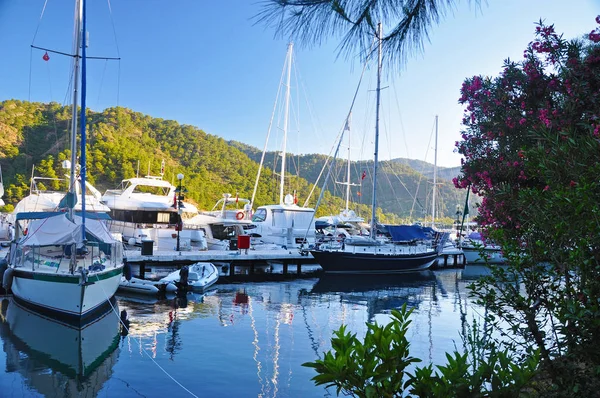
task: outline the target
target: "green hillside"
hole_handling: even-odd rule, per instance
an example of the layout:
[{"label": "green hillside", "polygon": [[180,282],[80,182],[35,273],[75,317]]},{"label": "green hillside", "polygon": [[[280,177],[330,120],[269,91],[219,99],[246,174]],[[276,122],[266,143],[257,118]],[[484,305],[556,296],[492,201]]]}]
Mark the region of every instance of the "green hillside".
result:
[{"label": "green hillside", "polygon": [[[88,179],[101,191],[118,186],[122,179],[134,177],[139,167],[139,175],[158,175],[161,161],[166,161],[165,179],[176,184],[175,174],[185,174],[184,184],[188,191],[187,197],[203,209],[210,209],[225,192],[247,198],[251,197],[261,155],[261,150],[238,142],[228,141],[191,126],[149,116],[121,107],[117,107],[98,112],[87,111],[87,161]],[[56,177],[65,174],[59,162],[70,157],[69,144],[70,108],[54,103],[47,104],[13,100],[0,102],[0,158],[5,186],[4,202],[14,205],[28,193],[30,176],[34,165],[36,176]],[[412,214],[412,220],[422,217],[430,207],[432,187],[424,176],[401,162],[382,162],[379,177],[382,189],[378,191],[379,205],[385,214],[381,214],[382,221],[398,221]],[[306,200],[326,160],[326,156],[313,154],[292,157],[288,160],[286,193],[296,191],[300,205]],[[367,218],[370,214],[369,206],[372,192],[371,164],[356,161],[352,166],[352,182],[360,182],[363,170],[368,171],[360,187],[352,187],[353,208]],[[277,202],[279,193],[279,176],[272,172],[276,161],[275,153],[267,153],[258,188],[256,206]],[[453,218],[457,204],[462,204],[461,194],[447,180],[439,184],[438,208],[442,214]],[[318,214],[337,214],[344,206],[345,187],[330,182]],[[345,163],[338,161],[333,174],[338,181],[344,181]],[[315,188],[308,205],[314,206],[321,191]]]}]

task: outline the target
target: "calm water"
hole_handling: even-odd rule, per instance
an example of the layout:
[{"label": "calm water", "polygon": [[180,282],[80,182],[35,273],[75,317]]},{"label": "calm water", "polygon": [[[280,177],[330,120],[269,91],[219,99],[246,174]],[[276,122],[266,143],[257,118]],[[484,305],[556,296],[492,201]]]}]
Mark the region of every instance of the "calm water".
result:
[{"label": "calm water", "polygon": [[127,310],[130,333],[122,333],[117,314],[109,314],[81,331],[68,328],[23,309],[8,298],[2,301],[0,332],[2,347],[0,354],[0,397],[189,397],[312,397],[335,396],[335,392],[316,387],[310,379],[316,373],[300,364],[317,359],[330,345],[331,334],[343,323],[362,337],[367,321],[388,322],[390,310],[406,304],[415,309],[409,333],[412,354],[427,362],[444,363],[444,353],[462,345],[459,335],[465,319],[469,321],[482,311],[469,302],[466,286],[487,270],[479,266],[469,266],[464,270],[430,271],[393,277],[326,277],[291,281],[219,285],[206,295],[188,295],[186,299],[151,300],[118,296],[118,311]]}]

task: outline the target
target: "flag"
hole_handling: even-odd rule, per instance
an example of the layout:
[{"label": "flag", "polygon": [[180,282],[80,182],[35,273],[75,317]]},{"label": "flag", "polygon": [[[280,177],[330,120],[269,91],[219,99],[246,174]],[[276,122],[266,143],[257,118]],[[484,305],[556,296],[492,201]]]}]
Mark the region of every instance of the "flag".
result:
[{"label": "flag", "polygon": [[347,119],[345,124],[344,131],[350,131],[349,119]]},{"label": "flag", "polygon": [[177,192],[174,193],[174,199],[173,206],[176,210],[177,208]]},{"label": "flag", "polygon": [[236,194],[235,203],[237,204],[239,201],[239,197],[237,192]]},{"label": "flag", "polygon": [[365,179],[367,174],[366,175],[366,170],[364,170],[361,177],[361,181]]},{"label": "flag", "polygon": [[296,196],[296,192],[294,192],[294,202],[292,203],[297,204],[298,202],[298,200]]},{"label": "flag", "polygon": [[42,58],[43,58],[44,61],[48,61],[50,58],[47,51],[46,51]]}]

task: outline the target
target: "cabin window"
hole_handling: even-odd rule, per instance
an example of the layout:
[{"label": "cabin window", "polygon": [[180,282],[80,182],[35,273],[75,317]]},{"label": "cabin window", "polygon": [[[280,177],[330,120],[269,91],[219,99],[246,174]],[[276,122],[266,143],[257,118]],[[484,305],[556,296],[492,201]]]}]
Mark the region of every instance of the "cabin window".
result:
[{"label": "cabin window", "polygon": [[265,221],[267,216],[267,212],[266,209],[262,208],[259,208],[255,213],[252,218],[252,221],[255,222],[263,222]]},{"label": "cabin window", "polygon": [[170,213],[158,213],[157,216],[157,222],[160,223],[169,223],[170,221]]}]

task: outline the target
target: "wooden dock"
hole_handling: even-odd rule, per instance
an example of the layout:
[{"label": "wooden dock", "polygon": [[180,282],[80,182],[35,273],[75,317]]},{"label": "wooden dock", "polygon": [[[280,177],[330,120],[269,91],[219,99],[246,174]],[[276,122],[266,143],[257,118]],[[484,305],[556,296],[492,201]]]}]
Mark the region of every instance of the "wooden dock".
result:
[{"label": "wooden dock", "polygon": [[281,272],[280,276],[284,278],[288,275],[298,276],[302,275],[302,266],[317,264],[311,254],[302,255],[296,250],[277,249],[273,250],[247,250],[241,250],[169,251],[155,251],[151,254],[144,255],[141,250],[127,250],[124,254],[125,260],[134,267],[139,266],[139,273],[140,278],[156,277],[155,272],[166,273],[171,272],[184,266],[199,262],[210,262],[221,266],[223,276],[232,278],[236,276],[236,269],[245,271],[243,275],[265,274],[264,270],[268,267],[273,268],[273,265],[281,266]]}]

